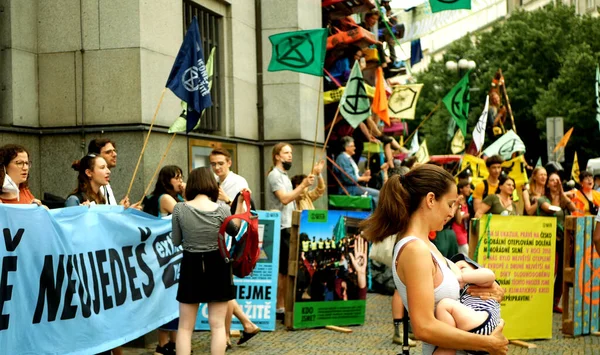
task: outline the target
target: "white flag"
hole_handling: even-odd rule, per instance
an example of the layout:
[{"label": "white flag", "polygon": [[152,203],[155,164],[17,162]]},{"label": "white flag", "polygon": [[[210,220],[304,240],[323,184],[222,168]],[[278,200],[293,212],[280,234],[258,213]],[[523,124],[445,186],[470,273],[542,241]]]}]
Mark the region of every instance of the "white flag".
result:
[{"label": "white flag", "polygon": [[486,126],[488,117],[489,101],[489,96],[490,95],[486,96],[485,106],[483,111],[478,121],[476,126],[473,131],[472,136],[473,142],[475,143],[478,153],[482,148],[484,143],[486,130]]},{"label": "white flag", "polygon": [[414,134],[413,138],[411,142],[411,146],[409,152],[409,156],[416,154],[419,149],[418,136],[418,130],[416,130]]}]

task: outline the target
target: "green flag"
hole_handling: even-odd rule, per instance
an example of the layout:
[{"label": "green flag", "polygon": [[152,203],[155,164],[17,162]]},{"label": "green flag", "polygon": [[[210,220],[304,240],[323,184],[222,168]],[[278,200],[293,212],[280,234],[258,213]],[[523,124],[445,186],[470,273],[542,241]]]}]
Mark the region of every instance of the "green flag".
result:
[{"label": "green flag", "polygon": [[598,65],[597,64],[596,75],[595,85],[596,99],[596,108],[597,114],[596,118],[600,126],[600,69]]},{"label": "green flag", "polygon": [[461,130],[464,137],[466,137],[466,132],[469,108],[470,93],[469,86],[469,78],[470,70],[464,76],[443,99],[443,102]]},{"label": "green flag", "polygon": [[371,106],[369,98],[367,95],[361,70],[358,61],[355,62],[352,70],[343,95],[340,101],[340,112],[344,118],[348,121],[353,128],[357,128],[359,124],[371,115]]},{"label": "green flag", "polygon": [[434,13],[449,10],[467,9],[471,10],[471,0],[429,0],[430,5],[432,13]]},{"label": "green flag", "polygon": [[346,233],[345,222],[345,218],[344,216],[340,216],[340,217],[334,228],[333,233],[334,234],[336,243],[338,243],[345,237]]},{"label": "green flag", "polygon": [[304,73],[317,76],[322,76],[326,51],[327,37],[327,29],[313,29],[315,30],[298,31],[281,33],[270,36],[269,39],[272,45],[272,57],[267,70],[271,72],[276,71],[287,70]]},{"label": "green flag", "polygon": [[542,161],[541,157],[539,157],[535,166],[536,167],[543,167],[542,162]]},{"label": "green flag", "polygon": [[[169,128],[168,133],[182,132],[186,132],[186,126],[187,104],[185,101],[181,101],[182,113]],[[213,62],[215,50],[215,47],[213,47],[210,53],[210,55],[206,64],[206,69],[208,76],[208,90],[210,91],[212,87],[213,73]],[[204,114],[205,110],[200,114],[200,119],[194,128],[195,131],[199,126],[202,118]]]}]

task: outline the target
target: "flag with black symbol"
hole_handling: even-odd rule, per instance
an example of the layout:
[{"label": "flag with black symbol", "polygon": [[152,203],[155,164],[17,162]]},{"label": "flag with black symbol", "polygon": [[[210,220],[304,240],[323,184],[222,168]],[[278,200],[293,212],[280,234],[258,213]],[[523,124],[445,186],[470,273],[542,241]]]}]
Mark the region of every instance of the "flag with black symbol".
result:
[{"label": "flag with black symbol", "polygon": [[196,125],[203,110],[211,106],[212,102],[210,94],[209,77],[204,60],[201,40],[196,17],[194,17],[188,29],[167,81],[166,86],[178,97],[187,103],[186,129],[189,133]]},{"label": "flag with black symbol", "polygon": [[423,164],[427,163],[430,159],[430,158],[426,141],[426,138],[421,144],[418,151],[416,152],[415,156],[418,162],[422,164]]},{"label": "flag with black symbol", "polygon": [[371,107],[369,98],[367,95],[361,70],[358,61],[355,61],[354,65],[343,95],[340,101],[340,112],[353,128],[357,128],[359,124],[371,115]]},{"label": "flag with black symbol", "polygon": [[460,129],[458,130],[457,130],[451,142],[451,150],[453,154],[457,154],[465,150],[465,139]]},{"label": "flag with black symbol", "polygon": [[412,84],[408,85],[398,85],[392,87],[392,93],[388,100],[388,112],[390,117],[405,119],[414,119],[415,117],[416,106],[423,84]]},{"label": "flag with black symbol", "polygon": [[574,158],[572,166],[571,177],[575,182],[580,183],[579,174],[580,176],[580,170],[578,162],[577,152],[574,153]]},{"label": "flag with black symbol", "polygon": [[463,136],[466,136],[466,132],[469,109],[470,92],[469,87],[469,78],[470,70],[464,76],[443,99],[445,105],[462,132]]},{"label": "flag with black symbol", "polygon": [[271,72],[276,71],[288,70],[318,76],[322,76],[326,51],[327,37],[327,29],[312,29],[314,30],[297,31],[281,33],[270,36],[269,39],[272,45],[272,57],[267,70]]},{"label": "flag with black symbol", "polygon": [[[185,101],[181,101],[182,111],[180,115],[169,128],[168,133],[182,132],[186,131],[187,123],[188,110],[187,109],[187,104]],[[214,59],[215,47],[213,47],[210,54],[208,59],[206,65],[208,76],[209,83],[208,84],[210,91],[212,87],[213,77],[213,67]],[[199,126],[201,121],[198,119],[196,124],[193,130],[197,129]],[[204,116],[205,111],[204,109],[200,115],[200,118]],[[191,113],[194,115],[196,113]]]},{"label": "flag with black symbol", "polygon": [[481,151],[484,144],[485,138],[486,127],[487,123],[489,106],[489,96],[490,95],[486,96],[485,106],[483,111],[473,131],[472,136],[473,141],[477,148],[477,152]]}]

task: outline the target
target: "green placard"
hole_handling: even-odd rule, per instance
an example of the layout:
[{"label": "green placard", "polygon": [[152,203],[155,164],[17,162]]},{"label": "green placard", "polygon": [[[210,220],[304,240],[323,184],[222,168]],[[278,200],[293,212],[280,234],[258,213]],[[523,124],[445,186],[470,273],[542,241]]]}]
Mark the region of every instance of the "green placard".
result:
[{"label": "green placard", "polygon": [[309,210],[308,213],[308,222],[311,223],[327,223],[328,219],[328,211],[326,210]]},{"label": "green placard", "polygon": [[358,325],[365,323],[366,300],[349,300],[345,301],[317,302],[296,302],[294,308],[293,329],[321,327],[329,325],[337,325],[341,326],[348,325]]}]

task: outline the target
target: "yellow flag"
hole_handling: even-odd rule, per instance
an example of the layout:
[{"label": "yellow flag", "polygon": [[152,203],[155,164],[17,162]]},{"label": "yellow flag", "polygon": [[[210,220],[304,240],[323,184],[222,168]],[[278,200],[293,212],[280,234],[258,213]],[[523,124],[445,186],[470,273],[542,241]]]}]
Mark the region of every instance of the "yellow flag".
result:
[{"label": "yellow flag", "polygon": [[572,127],[561,139],[552,152],[555,153],[559,150],[558,149],[566,147],[574,128]]},{"label": "yellow flag", "polygon": [[465,150],[465,139],[460,129],[458,129],[455,134],[451,142],[451,150],[453,154],[457,154]]},{"label": "yellow flag", "polygon": [[578,183],[580,183],[579,179],[580,171],[578,161],[577,153],[575,151],[572,167],[571,176],[574,181]]},{"label": "yellow flag", "polygon": [[[338,88],[333,90],[327,91],[323,93],[323,97],[324,103],[325,105],[337,102],[339,102],[345,90],[345,87],[340,87]],[[366,91],[367,96],[372,99],[374,96],[375,92],[375,88],[367,84],[364,84]]]},{"label": "yellow flag", "polygon": [[430,158],[426,142],[426,138],[421,144],[418,151],[416,152],[415,156],[417,160],[419,163],[423,164],[427,163],[430,159]]},{"label": "yellow flag", "polygon": [[[459,171],[462,171],[468,168],[472,171],[472,183],[475,185],[488,177],[489,173],[485,164],[485,160],[468,154],[464,154]],[[526,163],[524,155],[520,155],[510,160],[506,161],[502,164],[503,170],[508,173],[508,175],[514,179],[518,187],[528,182],[528,177],[526,173]]]}]

